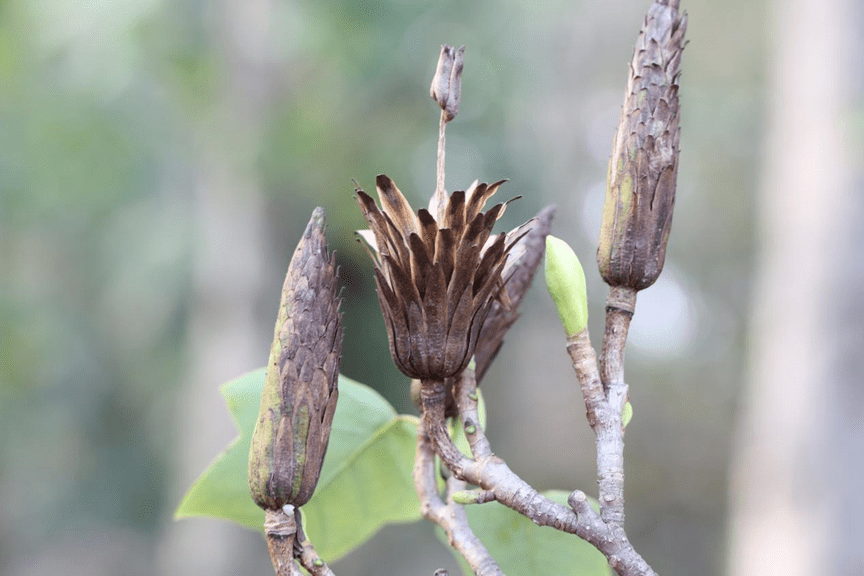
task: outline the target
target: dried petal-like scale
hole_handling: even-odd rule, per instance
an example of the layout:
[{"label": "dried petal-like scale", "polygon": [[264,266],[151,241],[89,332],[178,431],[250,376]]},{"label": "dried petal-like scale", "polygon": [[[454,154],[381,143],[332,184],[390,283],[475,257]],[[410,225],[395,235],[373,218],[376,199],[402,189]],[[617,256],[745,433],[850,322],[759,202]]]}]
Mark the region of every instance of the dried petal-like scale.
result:
[{"label": "dried petal-like scale", "polygon": [[[381,204],[380,210],[368,194],[357,188],[357,199],[379,248],[379,259],[370,251],[375,269],[375,278],[394,363],[407,376],[423,380],[441,380],[462,373],[472,357],[484,322],[495,303],[506,308],[509,302],[502,275],[510,251],[518,240],[502,234],[488,242],[494,222],[503,212],[503,203],[485,213],[481,212],[486,201],[502,183],[473,185],[467,192],[457,191],[447,197],[440,223],[429,210],[422,209],[415,215],[394,183],[387,176],[379,175],[376,181]],[[404,259],[393,253],[410,255]]]},{"label": "dried petal-like scale", "polygon": [[[556,209],[550,206],[545,208],[529,223],[531,231],[517,240],[510,252],[510,256],[502,274],[505,284],[506,291],[512,302],[510,307],[502,306],[500,302],[495,302],[487,316],[480,334],[475,352],[476,366],[476,382],[480,382],[501,347],[505,334],[518,318],[518,307],[530,284],[537,267],[542,260],[545,248],[545,239],[550,230],[550,224]],[[520,233],[518,229],[510,233],[515,237]],[[508,235],[508,243],[513,240]]]},{"label": "dried petal-like scale", "polygon": [[678,13],[678,0],[656,0],[648,12],[634,51],[625,99],[609,165],[606,196],[597,259],[601,275],[610,286],[623,286],[640,290],[652,285],[662,271],[673,212],[679,151],[679,129],[678,88],[687,17]]},{"label": "dried petal-like scale", "polygon": [[268,510],[280,509],[287,504],[302,506],[311,498],[318,480],[327,447],[338,394],[337,386],[343,336],[335,264],[332,255],[328,255],[324,231],[324,211],[316,208],[290,263],[283,288],[258,419],[252,439],[249,460],[249,481],[252,497],[259,506]]}]

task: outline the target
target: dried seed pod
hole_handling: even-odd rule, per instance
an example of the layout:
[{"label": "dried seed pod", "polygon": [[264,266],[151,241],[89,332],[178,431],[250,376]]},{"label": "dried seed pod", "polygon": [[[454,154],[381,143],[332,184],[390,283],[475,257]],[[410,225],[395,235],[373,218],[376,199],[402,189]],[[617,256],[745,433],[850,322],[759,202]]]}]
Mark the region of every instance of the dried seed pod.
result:
[{"label": "dried seed pod", "polygon": [[610,286],[622,286],[640,290],[654,283],[662,270],[673,211],[678,163],[679,135],[678,83],[687,17],[678,14],[678,0],[656,0],[649,10],[635,47],[623,109],[615,137],[607,180],[607,190],[597,257],[601,275]]},{"label": "dried seed pod", "polygon": [[491,235],[494,223],[503,213],[507,203],[498,204],[485,212],[481,212],[486,202],[504,181],[489,185],[475,182],[467,191],[455,191],[447,200],[441,221],[437,221],[425,208],[415,214],[401,192],[388,176],[378,175],[377,187],[381,208],[363,190],[357,189],[357,200],[371,229],[359,233],[366,242],[375,267],[374,271],[379,301],[384,317],[394,364],[407,376],[422,380],[440,380],[460,374],[471,359],[486,318],[496,300],[509,309],[510,304],[502,275],[509,253],[521,236]]},{"label": "dried seed pod", "polygon": [[494,302],[480,334],[475,352],[476,368],[476,382],[479,384],[501,347],[506,333],[519,317],[518,307],[531,282],[537,268],[542,259],[546,245],[545,239],[549,233],[551,221],[555,213],[555,206],[547,206],[525,225],[531,229],[513,246],[502,274],[511,304],[510,308],[505,308],[499,302]]},{"label": "dried seed pod", "polygon": [[338,395],[337,383],[342,347],[342,326],[334,258],[327,253],[324,211],[316,208],[290,263],[283,288],[258,419],[252,439],[249,461],[249,481],[252,497],[261,508],[275,510],[287,505],[302,506],[311,498],[317,483],[326,451]]},{"label": "dried seed pod", "polygon": [[439,61],[431,84],[430,95],[439,105],[445,113],[445,120],[449,122],[457,115],[461,98],[461,79],[464,62],[464,54],[465,46],[461,46],[458,50],[451,46],[442,45]]}]

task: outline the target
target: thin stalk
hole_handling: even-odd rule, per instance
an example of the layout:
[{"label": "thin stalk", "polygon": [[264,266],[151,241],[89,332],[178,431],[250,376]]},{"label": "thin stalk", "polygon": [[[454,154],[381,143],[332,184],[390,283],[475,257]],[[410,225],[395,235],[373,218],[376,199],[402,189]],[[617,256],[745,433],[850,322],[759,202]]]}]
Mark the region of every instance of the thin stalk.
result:
[{"label": "thin stalk", "polygon": [[475,370],[469,366],[456,379],[456,384],[454,392],[461,422],[472,453],[475,458],[479,458],[492,455],[490,443],[486,437],[480,421],[478,406],[478,401]]},{"label": "thin stalk", "polygon": [[443,109],[440,116],[437,156],[436,174],[437,178],[436,182],[435,201],[437,205],[437,212],[434,217],[440,222],[444,221],[443,220],[446,203],[445,180],[445,150],[446,136],[445,138],[447,120],[446,113]]}]

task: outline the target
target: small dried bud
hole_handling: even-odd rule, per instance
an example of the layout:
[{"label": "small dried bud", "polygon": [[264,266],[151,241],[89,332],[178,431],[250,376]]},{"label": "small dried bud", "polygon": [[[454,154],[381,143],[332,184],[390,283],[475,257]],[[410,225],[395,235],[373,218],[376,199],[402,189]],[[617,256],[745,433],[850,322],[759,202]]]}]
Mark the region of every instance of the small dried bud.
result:
[{"label": "small dried bud", "polygon": [[249,461],[249,481],[252,497],[260,507],[273,511],[286,505],[303,506],[311,497],[317,483],[326,451],[338,395],[337,383],[342,347],[342,327],[335,266],[332,256],[328,254],[324,233],[325,223],[323,209],[316,208],[290,263],[283,289],[258,417],[252,440]]},{"label": "small dried bud", "polygon": [[621,119],[615,136],[607,180],[607,190],[597,257],[600,272],[607,284],[641,290],[654,283],[662,270],[673,211],[679,152],[679,123],[678,90],[681,57],[687,21],[686,15],[678,15],[677,0],[656,0],[649,10],[635,47]]},{"label": "small dried bud", "polygon": [[461,79],[463,67],[463,58],[465,46],[460,47],[457,51],[453,46],[442,45],[439,61],[431,84],[430,95],[439,105],[445,113],[445,121],[450,121],[457,115],[461,97]]}]

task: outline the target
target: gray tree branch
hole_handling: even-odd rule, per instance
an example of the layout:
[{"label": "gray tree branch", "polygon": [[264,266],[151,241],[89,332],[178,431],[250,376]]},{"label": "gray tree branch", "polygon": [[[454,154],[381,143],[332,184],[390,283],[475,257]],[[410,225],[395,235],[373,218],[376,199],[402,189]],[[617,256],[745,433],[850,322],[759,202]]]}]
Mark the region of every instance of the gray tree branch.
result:
[{"label": "gray tree branch", "polygon": [[[488,443],[477,419],[471,434],[466,431],[470,445],[480,447],[474,458],[466,457],[453,443],[446,428],[445,411],[446,392],[444,382],[423,382],[420,398],[423,414],[422,424],[436,453],[457,478],[491,492],[497,501],[525,516],[540,526],[548,526],[576,535],[594,545],[607,559],[611,567],[621,576],[656,576],[656,574],[631,545],[623,529],[615,524],[607,524],[588,504],[584,493],[577,491],[572,494],[569,502],[571,509],[544,497],[512,471],[502,459],[486,449]],[[473,370],[465,370],[457,387],[457,400],[468,405],[467,412],[472,414],[470,393],[473,388]]]},{"label": "gray tree branch", "polygon": [[447,482],[447,501],[445,502],[438,490],[437,477],[435,467],[435,455],[430,438],[426,433],[423,421],[418,424],[418,440],[414,470],[415,488],[420,499],[422,515],[442,528],[447,536],[449,544],[460,553],[475,574],[485,576],[504,576],[499,566],[470,528],[463,506],[451,500],[453,493],[464,490],[466,486],[464,482],[451,475]]},{"label": "gray tree branch", "polygon": [[624,351],[630,323],[635,307],[637,291],[632,288],[619,286],[610,288],[606,306],[606,326],[600,360],[600,376],[608,409],[602,412],[603,418],[599,418],[592,427],[596,435],[598,479],[601,510],[601,515],[606,523],[613,523],[623,527],[625,518],[623,489],[624,485],[623,457],[624,443],[623,439],[622,412],[628,398],[628,387],[624,380]]}]

